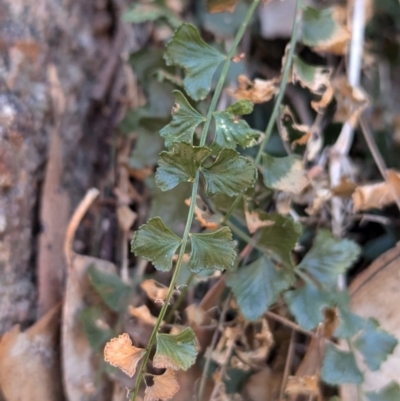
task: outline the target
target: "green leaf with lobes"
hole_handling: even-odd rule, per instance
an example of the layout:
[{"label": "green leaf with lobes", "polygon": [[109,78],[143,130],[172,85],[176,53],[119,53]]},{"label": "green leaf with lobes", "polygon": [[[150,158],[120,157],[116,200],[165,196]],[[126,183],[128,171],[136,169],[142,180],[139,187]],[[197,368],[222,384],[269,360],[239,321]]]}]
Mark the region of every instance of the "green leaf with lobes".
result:
[{"label": "green leaf with lobes", "polygon": [[380,390],[378,391],[367,392],[366,395],[368,401],[389,401],[400,400],[400,386],[398,383],[394,382],[390,382],[390,383]]},{"label": "green leaf with lobes", "polygon": [[268,214],[259,210],[259,218],[263,221],[267,220],[273,223],[273,224],[263,227],[259,229],[259,235],[258,244],[269,252],[282,263],[287,267],[293,266],[292,257],[292,252],[301,234],[302,230],[301,225],[290,218],[277,214]]},{"label": "green leaf with lobes", "polygon": [[171,151],[165,151],[160,153],[159,164],[156,174],[156,185],[163,191],[170,190],[182,182],[194,182],[198,170],[205,159],[211,154],[211,150],[205,147],[199,147],[193,146],[184,142],[174,144]]},{"label": "green leaf with lobes", "polygon": [[318,289],[317,286],[306,282],[301,288],[291,291],[289,291],[284,294],[284,298],[290,311],[294,316],[299,325],[307,330],[311,330],[324,320],[323,311],[326,307],[332,307],[332,298],[329,292]]},{"label": "green leaf with lobes", "polygon": [[181,369],[186,371],[188,368],[194,364],[198,353],[196,347],[195,334],[192,329],[187,327],[182,331],[175,335],[156,333],[156,344],[157,342],[156,352],[153,359],[153,365],[157,368],[163,368],[177,370]]},{"label": "green leaf with lobes", "polygon": [[334,344],[328,343],[326,346],[326,350],[323,364],[321,372],[321,377],[324,382],[331,385],[338,385],[348,383],[360,384],[363,380],[363,376],[358,367],[353,353],[339,350]]},{"label": "green leaf with lobes", "polygon": [[223,149],[218,155],[213,164],[208,167],[201,167],[201,171],[204,176],[206,183],[206,196],[211,196],[217,193],[222,193],[231,196],[237,195],[243,192],[249,187],[253,186],[257,177],[257,171],[253,164],[246,158],[239,155],[239,153],[231,149]]},{"label": "green leaf with lobes", "polygon": [[356,339],[354,345],[362,354],[367,365],[373,372],[379,369],[381,365],[394,350],[398,343],[398,341],[391,335],[379,327],[379,323],[373,319],[369,319],[364,329]]},{"label": "green leaf with lobes", "polygon": [[294,274],[291,269],[283,268],[279,268],[269,259],[262,257],[249,265],[242,268],[227,277],[227,285],[231,287],[240,310],[247,320],[254,321],[261,317],[267,311],[268,307],[274,303],[282,291],[287,289],[294,282]]},{"label": "green leaf with lobes", "polygon": [[188,267],[192,272],[199,272],[203,270],[228,270],[232,268],[236,259],[235,245],[232,239],[232,233],[228,227],[224,227],[216,231],[209,233],[190,234],[191,242],[191,254]]},{"label": "green leaf with lobes", "polygon": [[210,91],[211,83],[212,78],[217,68],[226,58],[223,54],[205,43],[200,36],[197,28],[190,24],[184,23],[178,29],[171,40],[167,45],[164,57],[166,61],[167,65],[176,65],[185,69],[186,75],[183,81],[184,87],[189,96],[197,101],[204,99]]},{"label": "green leaf with lobes", "polygon": [[361,330],[362,330],[365,325],[365,321],[359,316],[351,312],[350,307],[350,298],[348,292],[344,291],[340,291],[342,292],[337,292],[333,295],[334,303],[337,309],[339,317],[339,324],[334,332],[334,336],[340,338],[351,338]]},{"label": "green leaf with lobes", "polygon": [[299,194],[309,183],[301,158],[296,155],[291,155],[284,157],[276,158],[264,153],[263,160],[263,176],[265,185],[270,188],[294,194]]},{"label": "green leaf with lobes", "polygon": [[194,132],[198,125],[206,120],[204,117],[193,108],[185,97],[180,91],[175,90],[173,92],[175,99],[175,104],[172,110],[172,121],[160,131],[160,135],[164,138],[166,147],[170,147],[174,142],[186,142],[192,144]]},{"label": "green leaf with lobes", "polygon": [[119,308],[123,305],[123,300],[127,295],[129,293],[130,287],[121,280],[118,275],[105,272],[100,270],[101,269],[96,268],[95,264],[91,264],[88,269],[88,275],[91,283],[94,288],[108,307],[109,307],[114,311],[119,311]]},{"label": "green leaf with lobes", "polygon": [[166,227],[161,218],[157,217],[154,217],[145,224],[139,227],[138,231],[136,231],[131,243],[131,251],[135,253],[136,256],[141,257],[152,262],[157,270],[168,271],[171,269],[173,261],[173,256],[181,244],[181,240],[179,237]]},{"label": "green leaf with lobes", "polygon": [[256,145],[257,141],[256,141],[259,136],[259,132],[251,128],[245,120],[236,120],[233,114],[225,111],[213,113],[216,125],[216,130],[214,140],[210,147],[214,150],[218,150],[226,148],[235,149],[238,144],[243,148],[250,147]]},{"label": "green leaf with lobes", "polygon": [[299,264],[298,268],[308,272],[318,280],[321,284],[329,286],[335,286],[339,275],[345,273],[357,259],[360,253],[360,247],[354,242],[347,239],[335,239],[328,230],[319,230],[312,247]]}]

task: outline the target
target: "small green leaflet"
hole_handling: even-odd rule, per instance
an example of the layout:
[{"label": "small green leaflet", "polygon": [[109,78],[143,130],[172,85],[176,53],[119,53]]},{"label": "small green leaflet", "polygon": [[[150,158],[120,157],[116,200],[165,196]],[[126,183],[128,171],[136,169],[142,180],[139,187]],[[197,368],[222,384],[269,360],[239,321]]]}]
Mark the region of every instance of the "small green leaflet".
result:
[{"label": "small green leaflet", "polygon": [[172,150],[168,152],[165,151],[160,153],[159,164],[156,174],[156,185],[163,191],[170,190],[182,182],[192,182],[195,180],[196,174],[203,161],[210,155],[211,150],[205,147],[195,147],[183,142],[174,144]]},{"label": "small green leaflet", "polygon": [[108,307],[114,311],[118,311],[122,304],[123,299],[126,297],[130,290],[130,287],[123,282],[116,274],[107,273],[99,269],[93,264],[88,267],[88,275],[91,283],[94,288]]},{"label": "small green leaflet", "polygon": [[254,108],[254,104],[250,101],[246,99],[242,99],[234,103],[226,108],[225,112],[234,115],[246,115],[252,113]]},{"label": "small green leaflet", "polygon": [[338,385],[348,383],[360,384],[363,380],[363,376],[357,366],[355,358],[353,353],[339,350],[336,346],[331,343],[327,343],[324,360],[321,372],[321,377],[324,382],[331,385]]},{"label": "small green leaflet", "polygon": [[334,336],[340,338],[351,338],[361,330],[362,330],[365,325],[365,321],[359,316],[355,314],[350,311],[350,301],[349,294],[343,290],[342,292],[338,292],[333,295],[334,303],[337,309],[339,317],[339,324],[334,333]]},{"label": "small green leaflet", "polygon": [[226,59],[224,55],[212,47],[206,44],[201,38],[197,28],[190,24],[185,23],[180,26],[171,40],[167,45],[164,57],[166,61],[167,65],[176,65],[185,69],[186,75],[183,81],[184,87],[189,96],[197,101],[204,99],[210,91],[212,77],[220,63]]},{"label": "small green leaflet", "polygon": [[249,187],[253,186],[257,177],[257,171],[253,164],[247,159],[239,155],[239,153],[231,149],[223,149],[218,155],[214,163],[209,167],[202,167],[201,170],[204,176],[206,183],[206,196],[211,196],[217,193],[222,193],[232,197],[243,192]]},{"label": "small green leaflet", "polygon": [[295,222],[291,218],[283,216],[279,214],[269,214],[259,211],[259,216],[262,221],[268,220],[274,223],[273,224],[259,229],[259,237],[258,244],[269,252],[287,267],[293,266],[291,254],[301,234],[302,230],[301,225]]},{"label": "small green leaflet", "polygon": [[154,367],[159,368],[163,368],[177,370],[186,370],[195,363],[197,355],[195,336],[195,334],[191,328],[186,328],[177,335],[163,334],[157,332],[156,339],[157,345],[155,354],[153,360]]},{"label": "small green leaflet", "polygon": [[256,145],[257,141],[256,141],[260,133],[254,130],[243,120],[236,120],[233,114],[226,112],[214,112],[213,114],[216,125],[216,130],[214,140],[210,147],[214,150],[219,150],[225,148],[235,149],[238,144],[243,148],[250,147]]},{"label": "small green leaflet", "polygon": [[380,390],[379,391],[371,392],[367,392],[366,395],[368,401],[391,401],[400,400],[400,387],[398,383],[392,382]]},{"label": "small green leaflet", "polygon": [[337,283],[337,276],[347,271],[358,257],[360,253],[360,248],[355,242],[345,239],[337,239],[332,236],[328,230],[319,230],[315,239],[313,246],[300,263],[298,268],[306,271],[315,277],[322,285],[333,286]]},{"label": "small green leaflet", "polygon": [[103,345],[109,340],[113,337],[113,333],[104,320],[104,311],[98,306],[91,306],[81,311],[80,316],[80,320],[84,331],[91,347],[94,351],[98,352]]},{"label": "small green leaflet", "polygon": [[300,326],[308,330],[312,330],[320,323],[324,320],[323,311],[326,307],[330,307],[332,305],[332,301],[330,293],[326,291],[322,291],[317,288],[317,286],[306,282],[301,288],[291,291],[289,291],[284,294],[284,298],[291,312]]},{"label": "small green leaflet", "polygon": [[154,217],[145,224],[139,227],[139,229],[135,233],[131,243],[131,251],[134,252],[136,256],[141,257],[152,262],[156,269],[163,271],[168,271],[171,269],[173,261],[173,256],[181,244],[181,239],[164,225],[163,220],[159,217]]},{"label": "small green leaflet", "polygon": [[379,369],[381,365],[394,350],[398,342],[393,336],[380,328],[378,322],[373,319],[369,319],[364,329],[356,339],[354,344],[363,356],[366,363],[371,370],[375,371]]},{"label": "small green leaflet", "polygon": [[290,155],[286,157],[276,158],[266,154],[263,155],[263,173],[264,183],[267,187],[294,194],[298,194],[308,185],[309,181],[306,175],[301,158],[295,155]]},{"label": "small green leaflet", "polygon": [[174,142],[186,142],[191,144],[193,141],[193,137],[195,130],[199,124],[205,121],[205,118],[193,108],[185,97],[180,91],[175,90],[173,92],[175,99],[175,104],[172,110],[172,121],[160,131],[160,135],[164,138],[166,147],[170,147]]},{"label": "small green leaflet", "polygon": [[282,291],[287,289],[294,282],[294,274],[292,270],[284,268],[279,268],[269,259],[262,257],[249,265],[241,268],[233,274],[228,275],[227,280],[227,285],[231,287],[241,312],[247,320],[254,321],[261,317],[267,311],[268,307],[274,303]]},{"label": "small green leaflet", "polygon": [[224,227],[216,231],[209,233],[190,234],[192,250],[188,267],[191,271],[197,273],[203,270],[219,270],[230,269],[233,267],[236,256],[235,245],[232,239],[232,233],[228,227]]}]

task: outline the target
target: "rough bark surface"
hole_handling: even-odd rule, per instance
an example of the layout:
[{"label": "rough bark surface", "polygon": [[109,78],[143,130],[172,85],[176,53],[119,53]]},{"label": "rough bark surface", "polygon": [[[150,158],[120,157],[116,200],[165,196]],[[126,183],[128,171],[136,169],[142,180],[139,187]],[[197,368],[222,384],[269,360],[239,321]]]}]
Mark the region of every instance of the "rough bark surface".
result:
[{"label": "rough bark surface", "polygon": [[[114,57],[111,67],[108,61],[116,30],[112,18],[114,5],[105,0],[78,1],[70,0],[6,0],[0,3],[0,301],[0,334],[8,330],[17,322],[25,326],[35,319],[36,314],[42,315],[62,298],[65,267],[62,246],[65,227],[72,209],[90,186],[99,185],[105,166],[109,167],[109,145],[116,112],[112,109],[106,114],[104,108],[119,58]],[[107,75],[101,72],[108,67]]]}]

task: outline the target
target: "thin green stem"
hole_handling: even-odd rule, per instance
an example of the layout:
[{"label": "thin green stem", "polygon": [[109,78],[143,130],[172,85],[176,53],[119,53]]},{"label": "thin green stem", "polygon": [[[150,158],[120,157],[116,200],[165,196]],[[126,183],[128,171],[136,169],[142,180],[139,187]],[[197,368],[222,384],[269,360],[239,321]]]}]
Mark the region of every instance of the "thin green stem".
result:
[{"label": "thin green stem", "polygon": [[[138,395],[139,389],[148,360],[159,329],[165,315],[174,290],[176,281],[180,271],[193,220],[199,184],[199,172],[197,172],[192,189],[191,200],[186,224],[183,236],[181,242],[180,251],[174,272],[171,280],[166,298],[156,322],[147,345],[147,349],[138,372],[131,401],[135,401]],[[232,47],[229,52],[223,68],[207,114],[207,118],[201,135],[200,146],[204,146],[212,116],[215,109],[224,84],[229,67],[231,59],[235,54],[237,47],[243,36],[247,26],[260,0],[253,0],[252,4],[249,8],[247,13],[241,26],[235,37]]]},{"label": "thin green stem", "polygon": [[298,36],[300,18],[301,0],[297,0],[296,4],[295,19],[292,31],[289,51],[285,63],[282,77],[277,98],[276,99],[272,113],[267,126],[263,140],[261,144],[255,160],[255,165],[258,166],[266,145],[271,135],[279,110],[285,91],[291,67],[295,49]]},{"label": "thin green stem", "polygon": [[212,119],[212,115],[215,110],[222,91],[226,76],[228,72],[231,61],[241,40],[258,4],[260,0],[253,0],[253,2],[250,6],[244,19],[237,33],[231,48],[228,54],[222,70],[220,78],[217,84],[211,104],[207,114],[206,121],[203,128],[200,140],[200,146],[204,146],[207,136],[210,124]]}]

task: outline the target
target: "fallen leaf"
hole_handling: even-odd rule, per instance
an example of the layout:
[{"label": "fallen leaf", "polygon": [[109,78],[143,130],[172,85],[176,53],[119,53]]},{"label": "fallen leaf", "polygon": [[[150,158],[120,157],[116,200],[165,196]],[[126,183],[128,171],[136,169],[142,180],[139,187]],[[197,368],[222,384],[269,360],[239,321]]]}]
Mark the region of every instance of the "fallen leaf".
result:
[{"label": "fallen leaf", "polygon": [[163,301],[166,299],[168,292],[168,288],[158,283],[154,280],[153,279],[150,279],[146,280],[141,283],[141,287],[145,292],[148,297],[154,301]]},{"label": "fallen leaf", "polygon": [[354,212],[375,208],[382,208],[394,202],[400,197],[400,173],[393,170],[386,170],[387,181],[375,184],[360,186],[356,188],[352,196],[354,205],[353,206]]},{"label": "fallen leaf", "polygon": [[146,305],[143,305],[139,307],[134,307],[130,305],[129,304],[128,310],[129,314],[133,317],[134,317],[143,322],[152,326],[154,326],[155,325],[157,321],[156,317],[152,316],[150,311]]},{"label": "fallen leaf", "polygon": [[276,223],[270,220],[261,220],[259,214],[259,212],[255,211],[249,212],[247,204],[245,202],[245,212],[246,224],[248,229],[251,234],[255,233],[260,227],[264,227],[272,225]]},{"label": "fallen leaf", "polygon": [[146,387],[144,401],[149,401],[166,400],[172,398],[178,391],[180,387],[176,378],[175,374],[173,370],[168,369],[161,375],[157,376],[153,376],[153,386]]},{"label": "fallen leaf", "polygon": [[244,75],[239,75],[238,80],[238,88],[234,90],[230,90],[229,94],[239,100],[245,99],[249,100],[254,103],[264,103],[269,101],[278,91],[278,87],[279,79],[275,78],[269,80],[255,79],[253,82]]},{"label": "fallen leaf", "polygon": [[63,394],[61,386],[61,373],[59,367],[58,335],[60,323],[60,305],[56,305],[31,327],[24,332],[20,332],[19,325],[15,326],[0,339],[0,384],[1,392],[7,401],[17,401],[27,399],[34,401],[55,401],[63,399]]},{"label": "fallen leaf", "polygon": [[285,392],[291,395],[297,394],[317,396],[320,392],[319,387],[319,379],[317,375],[312,376],[305,376],[301,377],[293,376],[289,376]]},{"label": "fallen leaf", "polygon": [[186,316],[189,324],[191,325],[193,324],[197,326],[201,326],[207,318],[206,312],[204,310],[201,306],[194,304],[190,304],[185,310]]},{"label": "fallen leaf", "polygon": [[350,197],[354,192],[357,186],[354,182],[350,181],[347,177],[341,177],[340,183],[336,186],[331,189],[332,193],[332,195],[336,196],[345,197]]},{"label": "fallen leaf", "polygon": [[123,333],[123,334],[110,340],[106,345],[104,349],[104,360],[114,366],[119,368],[129,376],[132,377],[135,373],[137,365],[140,360],[146,352],[146,349],[138,348],[132,345],[132,341],[127,333]]},{"label": "fallen leaf", "polygon": [[[222,216],[218,214],[213,214],[210,212],[205,204],[199,196],[197,196],[196,204],[194,212],[197,220],[200,222],[201,227],[210,229],[215,230],[213,229],[218,229],[220,225],[222,220]],[[185,200],[185,204],[190,207],[190,198]]]},{"label": "fallen leaf", "polygon": [[214,13],[218,13],[227,11],[232,12],[235,10],[236,5],[238,2],[238,0],[207,0],[207,4],[206,2],[208,12],[213,14]]},{"label": "fallen leaf", "polygon": [[117,207],[117,216],[119,225],[124,232],[128,232],[133,224],[136,220],[137,216],[137,214],[131,210],[128,206],[124,205]]}]

